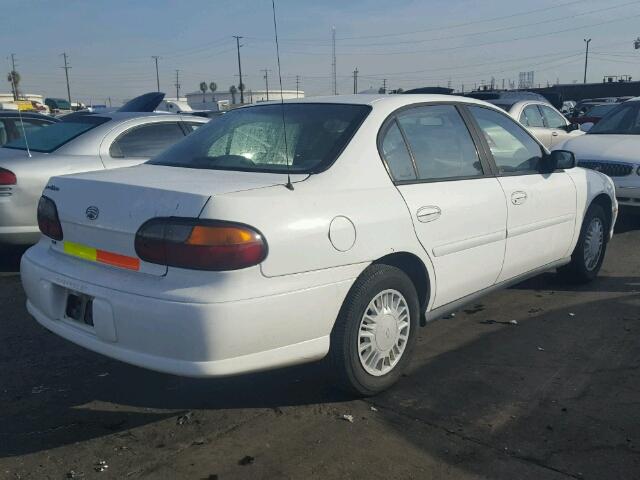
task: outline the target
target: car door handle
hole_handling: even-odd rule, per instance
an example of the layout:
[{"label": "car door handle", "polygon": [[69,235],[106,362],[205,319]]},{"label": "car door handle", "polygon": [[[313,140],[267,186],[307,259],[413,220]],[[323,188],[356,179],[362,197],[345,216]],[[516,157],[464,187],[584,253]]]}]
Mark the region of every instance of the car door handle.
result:
[{"label": "car door handle", "polygon": [[552,136],[558,136],[559,134],[557,131],[553,131],[552,134]]},{"label": "car door handle", "polygon": [[427,223],[435,220],[439,218],[441,214],[441,209],[436,206],[424,206],[419,208],[416,214],[419,221],[423,223]]},{"label": "car door handle", "polygon": [[519,205],[523,204],[527,200],[527,196],[526,192],[520,191],[516,191],[511,194],[511,202],[515,205]]}]

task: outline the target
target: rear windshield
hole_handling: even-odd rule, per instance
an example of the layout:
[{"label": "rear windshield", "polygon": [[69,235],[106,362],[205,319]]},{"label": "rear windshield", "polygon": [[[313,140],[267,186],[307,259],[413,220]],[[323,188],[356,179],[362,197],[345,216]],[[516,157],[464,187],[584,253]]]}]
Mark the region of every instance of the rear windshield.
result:
[{"label": "rear windshield", "polygon": [[[78,136],[110,120],[111,118],[88,115],[84,116],[76,116],[59,122],[42,129],[32,132],[27,132],[27,141],[29,149],[36,152],[51,153]],[[24,138],[20,138],[5,144],[2,148],[20,149],[25,151],[27,145]]]},{"label": "rear windshield", "polygon": [[347,144],[370,110],[369,106],[362,105],[309,103],[273,104],[242,108],[231,111],[203,126],[180,142],[163,152],[148,163],[159,165],[193,168],[270,172],[314,173],[330,166]]}]

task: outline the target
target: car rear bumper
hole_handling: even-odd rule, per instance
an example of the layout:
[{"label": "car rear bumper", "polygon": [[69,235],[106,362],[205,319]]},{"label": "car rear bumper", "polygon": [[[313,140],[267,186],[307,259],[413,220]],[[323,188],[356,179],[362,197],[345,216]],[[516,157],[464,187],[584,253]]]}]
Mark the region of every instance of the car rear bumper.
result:
[{"label": "car rear bumper", "polygon": [[[307,362],[322,358],[328,352],[330,332],[343,300],[354,279],[271,295],[236,301],[208,303],[165,300],[127,292],[73,278],[50,270],[35,260],[30,250],[23,257],[21,264],[22,282],[28,297],[27,310],[42,325],[58,335],[95,352],[141,367],[177,375],[203,377],[231,375]],[[65,311],[68,293],[79,293],[93,297],[93,327],[68,318]]]}]

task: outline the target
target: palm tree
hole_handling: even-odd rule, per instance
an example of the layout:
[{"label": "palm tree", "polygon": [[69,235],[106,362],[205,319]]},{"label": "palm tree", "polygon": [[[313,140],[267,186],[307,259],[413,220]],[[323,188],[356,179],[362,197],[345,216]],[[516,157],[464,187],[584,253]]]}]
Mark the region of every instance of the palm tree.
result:
[{"label": "palm tree", "polygon": [[199,86],[200,90],[201,90],[203,95],[202,100],[203,103],[205,103],[205,93],[207,89],[207,85],[206,82],[201,82]]},{"label": "palm tree", "polygon": [[212,93],[212,101],[215,102],[215,92],[217,89],[217,84],[214,82],[210,82],[209,87]]},{"label": "palm tree", "polygon": [[235,85],[232,85],[229,89],[229,93],[231,94],[232,98],[232,104],[235,104],[236,102],[236,95],[238,91]]}]

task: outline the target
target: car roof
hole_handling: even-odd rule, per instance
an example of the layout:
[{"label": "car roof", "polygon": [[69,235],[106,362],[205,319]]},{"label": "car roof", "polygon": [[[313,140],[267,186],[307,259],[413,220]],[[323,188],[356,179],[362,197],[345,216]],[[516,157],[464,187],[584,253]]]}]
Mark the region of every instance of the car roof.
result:
[{"label": "car roof", "polygon": [[[366,105],[378,107],[393,107],[398,108],[402,106],[423,103],[449,103],[454,102],[483,105],[491,105],[485,101],[463,96],[434,94],[413,94],[409,95],[397,94],[386,95],[384,94],[352,94],[348,95],[338,95],[330,96],[310,97],[298,99],[288,99],[283,102],[288,104],[295,103],[312,104],[322,103],[343,104]],[[278,101],[256,103],[243,108],[259,105],[276,104],[281,103]]]}]

